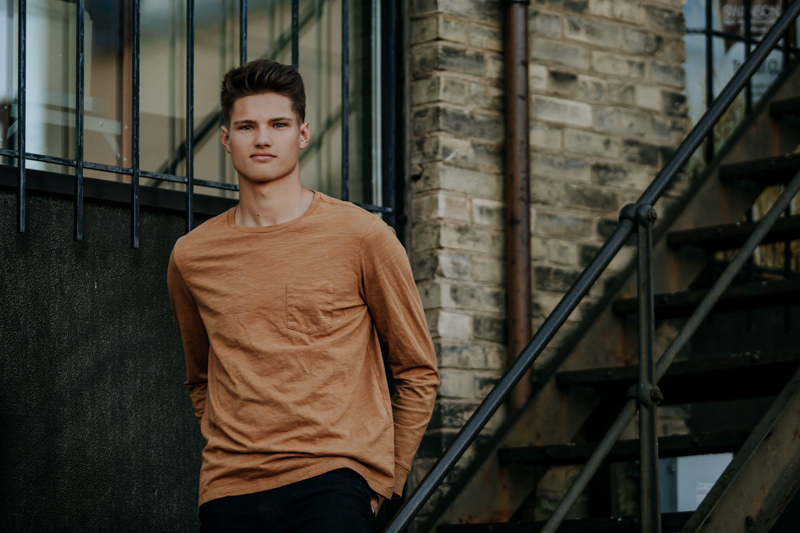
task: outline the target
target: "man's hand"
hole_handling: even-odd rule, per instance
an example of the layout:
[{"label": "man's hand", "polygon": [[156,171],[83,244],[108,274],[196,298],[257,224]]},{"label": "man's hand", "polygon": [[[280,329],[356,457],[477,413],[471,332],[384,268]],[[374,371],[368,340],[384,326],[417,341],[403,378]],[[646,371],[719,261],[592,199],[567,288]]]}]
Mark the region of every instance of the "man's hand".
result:
[{"label": "man's hand", "polygon": [[382,504],[386,498],[378,494],[371,490],[371,495],[370,502],[372,506],[373,512],[376,515]]}]

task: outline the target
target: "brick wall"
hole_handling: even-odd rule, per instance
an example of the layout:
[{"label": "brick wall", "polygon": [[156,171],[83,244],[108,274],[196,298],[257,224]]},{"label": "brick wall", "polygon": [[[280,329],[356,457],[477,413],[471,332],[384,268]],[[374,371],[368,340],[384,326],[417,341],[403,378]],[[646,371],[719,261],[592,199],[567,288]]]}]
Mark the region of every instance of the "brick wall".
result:
[{"label": "brick wall", "polygon": [[[503,73],[499,2],[457,1],[412,1],[409,9],[411,134],[411,261],[439,358],[441,381],[436,409],[408,480],[412,490],[448,445],[502,373],[506,361],[505,322],[503,203],[503,140],[504,134],[502,77]],[[447,491],[447,484],[429,501],[421,516]],[[504,413],[501,409],[484,432],[489,433]],[[466,463],[473,450],[469,450],[458,464],[453,474]]]},{"label": "brick wall", "polygon": [[[411,244],[412,263],[438,353],[442,380],[437,407],[408,483],[412,490],[491,388],[506,366],[503,206],[503,105],[502,2],[495,0],[410,0],[408,28],[410,42]],[[687,131],[683,63],[685,49],[682,39],[684,24],[679,0],[533,0],[529,8],[531,200],[533,295],[533,328],[539,326],[616,225],[619,208],[637,198]],[[611,276],[633,258],[633,249],[625,247],[611,265]],[[587,299],[588,306],[603,294],[600,282]],[[568,325],[575,326],[587,306],[573,312]],[[552,354],[560,339],[556,339],[545,356]],[[500,411],[488,431],[504,416]]]},{"label": "brick wall", "polygon": [[[681,1],[577,0],[548,0],[532,3],[529,10],[531,114],[531,201],[537,214],[532,245],[534,277],[534,326],[541,323],[616,226],[618,211],[626,204],[635,201],[687,132],[684,73],[681,65],[685,55]],[[636,254],[633,248],[624,247],[609,268],[609,275],[619,271]],[[584,309],[602,294],[602,282],[589,294]],[[582,316],[580,307],[569,320],[575,324]]]}]

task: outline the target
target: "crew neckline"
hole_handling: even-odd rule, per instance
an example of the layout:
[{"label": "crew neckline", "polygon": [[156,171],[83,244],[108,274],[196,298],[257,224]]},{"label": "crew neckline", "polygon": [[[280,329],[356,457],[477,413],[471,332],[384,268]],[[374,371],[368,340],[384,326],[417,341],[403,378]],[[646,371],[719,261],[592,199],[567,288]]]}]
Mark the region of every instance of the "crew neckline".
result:
[{"label": "crew neckline", "polygon": [[308,188],[314,192],[314,197],[308,208],[303,214],[296,218],[286,222],[267,226],[242,226],[235,223],[234,213],[236,206],[230,208],[227,213],[226,220],[228,228],[237,231],[247,233],[264,233],[282,230],[295,224],[309,217],[315,211],[321,200],[322,194],[317,190]]}]

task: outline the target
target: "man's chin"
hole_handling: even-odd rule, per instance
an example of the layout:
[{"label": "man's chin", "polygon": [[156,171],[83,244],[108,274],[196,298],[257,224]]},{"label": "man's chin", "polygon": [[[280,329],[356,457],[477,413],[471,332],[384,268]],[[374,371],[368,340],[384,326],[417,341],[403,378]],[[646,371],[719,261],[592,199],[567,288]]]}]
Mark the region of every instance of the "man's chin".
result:
[{"label": "man's chin", "polygon": [[237,172],[241,178],[254,183],[264,183],[279,180],[287,174],[274,172],[265,172],[262,170],[258,172],[248,172],[249,168],[242,172],[237,170]]}]

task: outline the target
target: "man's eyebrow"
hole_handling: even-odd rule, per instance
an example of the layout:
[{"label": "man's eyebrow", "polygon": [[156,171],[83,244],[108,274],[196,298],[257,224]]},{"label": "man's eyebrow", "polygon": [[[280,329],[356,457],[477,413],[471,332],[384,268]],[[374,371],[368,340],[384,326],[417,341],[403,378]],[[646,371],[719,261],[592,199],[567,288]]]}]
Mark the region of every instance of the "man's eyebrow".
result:
[{"label": "man's eyebrow", "polygon": [[[293,122],[293,119],[289,117],[277,117],[275,118],[269,119],[269,122],[278,122],[276,121],[285,122]],[[235,126],[239,124],[253,124],[257,122],[252,119],[243,119],[234,122],[233,125]]]}]

